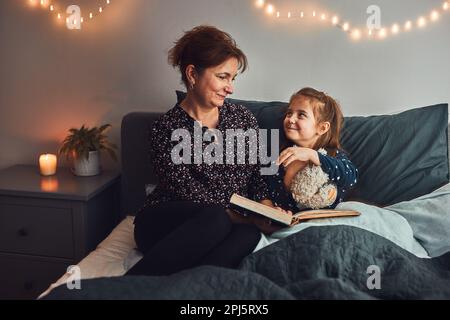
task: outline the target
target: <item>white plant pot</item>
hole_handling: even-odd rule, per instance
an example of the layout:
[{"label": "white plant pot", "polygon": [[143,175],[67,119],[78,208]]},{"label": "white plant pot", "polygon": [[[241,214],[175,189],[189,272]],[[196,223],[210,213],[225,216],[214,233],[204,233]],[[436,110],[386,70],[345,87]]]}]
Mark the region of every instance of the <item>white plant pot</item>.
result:
[{"label": "white plant pot", "polygon": [[77,176],[81,176],[86,177],[91,176],[95,176],[100,174],[100,152],[98,151],[90,151],[89,154],[88,159],[82,158],[84,159],[74,159],[74,168],[73,173]]}]

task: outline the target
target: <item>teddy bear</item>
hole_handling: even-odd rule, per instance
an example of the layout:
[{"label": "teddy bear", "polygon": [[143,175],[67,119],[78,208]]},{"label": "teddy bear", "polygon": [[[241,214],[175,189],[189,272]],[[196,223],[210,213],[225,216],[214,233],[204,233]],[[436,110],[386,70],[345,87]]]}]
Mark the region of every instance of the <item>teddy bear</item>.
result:
[{"label": "teddy bear", "polygon": [[[291,184],[290,190],[294,199],[297,203],[298,209],[304,209],[308,208],[313,209],[319,209],[327,207],[331,205],[335,202],[337,195],[337,186],[331,183],[328,174],[325,173],[320,166],[309,164],[302,170],[301,170],[295,175]],[[317,151],[325,155],[327,154],[325,149],[321,149]]]}]

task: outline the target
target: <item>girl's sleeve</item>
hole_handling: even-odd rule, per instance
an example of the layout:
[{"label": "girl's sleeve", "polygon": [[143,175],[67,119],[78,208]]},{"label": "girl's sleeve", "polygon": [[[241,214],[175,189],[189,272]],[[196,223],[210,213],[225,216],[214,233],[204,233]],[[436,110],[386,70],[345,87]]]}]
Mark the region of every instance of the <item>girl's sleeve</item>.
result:
[{"label": "girl's sleeve", "polygon": [[338,151],[336,157],[332,157],[318,153],[321,165],[323,171],[329,175],[330,180],[340,188],[347,190],[354,187],[358,180],[358,170],[355,166],[347,157],[342,151]]}]

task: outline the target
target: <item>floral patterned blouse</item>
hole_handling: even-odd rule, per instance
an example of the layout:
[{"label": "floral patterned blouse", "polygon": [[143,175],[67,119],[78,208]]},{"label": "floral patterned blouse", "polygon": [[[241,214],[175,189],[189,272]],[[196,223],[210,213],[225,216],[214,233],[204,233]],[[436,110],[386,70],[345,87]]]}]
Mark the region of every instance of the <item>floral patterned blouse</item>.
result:
[{"label": "floral patterned blouse", "polygon": [[[223,136],[223,146],[224,152],[222,164],[218,163],[207,164],[204,160],[198,165],[193,161],[189,164],[174,164],[171,158],[172,149],[181,141],[171,141],[173,131],[177,129],[186,129],[194,138],[194,125],[196,121],[178,104],[154,123],[149,136],[154,167],[159,183],[153,192],[147,196],[146,202],[143,208],[167,201],[192,201],[197,203],[214,204],[220,204],[227,208],[230,207],[230,199],[233,193],[250,198],[256,201],[269,198],[267,185],[260,173],[260,163],[252,164],[248,160],[253,148],[238,148],[239,139],[235,140],[234,149],[226,148],[227,129],[256,129],[259,143],[259,129],[257,121],[253,114],[244,107],[225,102],[223,106],[219,108],[219,122],[217,128]],[[237,162],[238,150],[245,150],[245,163]],[[202,141],[203,152],[210,144],[215,143],[214,137],[211,142]],[[190,143],[192,159],[194,159],[194,143]],[[233,164],[229,164],[229,157],[234,158]],[[201,128],[203,133],[210,129],[206,127]]]}]

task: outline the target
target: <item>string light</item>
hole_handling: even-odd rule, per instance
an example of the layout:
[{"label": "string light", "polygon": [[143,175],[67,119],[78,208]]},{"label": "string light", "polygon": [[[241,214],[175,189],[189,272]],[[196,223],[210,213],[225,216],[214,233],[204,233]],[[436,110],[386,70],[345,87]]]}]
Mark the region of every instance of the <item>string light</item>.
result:
[{"label": "string light", "polygon": [[358,29],[354,29],[352,32],[352,38],[355,40],[359,40],[361,37],[361,31]]},{"label": "string light", "polygon": [[342,27],[344,31],[348,31],[350,26],[349,27],[349,23],[348,22],[344,23],[344,25]]},{"label": "string light", "polygon": [[391,30],[392,34],[398,34],[400,30],[399,25],[397,24],[395,24],[393,25]]},{"label": "string light", "polygon": [[411,21],[407,21],[405,24],[405,30],[407,31],[411,30],[412,26],[412,22]]},{"label": "string light", "polygon": [[425,17],[421,17],[419,18],[417,23],[418,27],[422,28],[426,26],[427,22],[427,21]]},{"label": "string light", "polygon": [[379,30],[378,35],[378,36],[380,39],[384,39],[387,35],[386,29],[384,28],[383,28]]},{"label": "string light", "polygon": [[335,15],[332,19],[332,23],[333,25],[337,25],[339,22],[339,18],[336,16]]},{"label": "string light", "polygon": [[[323,12],[319,12],[316,10],[312,10],[308,11],[304,10],[300,10],[300,17],[301,19],[309,17],[309,19],[317,19],[323,23],[328,23],[342,30],[355,40],[359,40],[364,37],[368,39],[384,39],[391,35],[397,35],[403,32],[408,32],[414,29],[423,29],[431,22],[437,22],[443,14],[450,11],[450,1],[444,1],[441,7],[431,11],[429,15],[423,15],[417,18],[416,22],[414,24],[410,19],[403,23],[395,23],[390,27],[383,26],[378,29],[366,27],[357,28],[352,26],[351,22],[345,22],[341,24],[340,19],[337,15],[330,14]],[[276,12],[276,18],[287,18],[293,20],[290,18],[297,16],[294,10],[290,10],[284,13],[278,10],[270,1],[262,0],[252,0],[255,1],[256,7],[264,10],[269,16]]]},{"label": "string light", "polygon": [[[39,3],[41,7],[47,9],[59,20],[61,20],[65,14],[65,7],[59,6],[55,3],[53,3],[57,1],[47,0],[26,0],[32,7]],[[105,9],[104,5],[99,5],[96,15],[91,11],[89,14],[89,19],[92,20],[98,15],[102,13]],[[99,0],[100,4],[104,4],[107,6],[111,4],[111,0]],[[80,22],[82,23],[86,22],[84,17],[80,17]],[[263,6],[265,1],[264,0],[260,0],[261,6]],[[78,20],[74,19],[72,24],[76,25],[77,21]],[[70,20],[66,17],[66,24]]]}]

